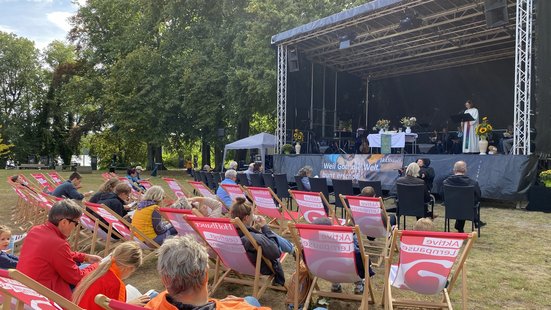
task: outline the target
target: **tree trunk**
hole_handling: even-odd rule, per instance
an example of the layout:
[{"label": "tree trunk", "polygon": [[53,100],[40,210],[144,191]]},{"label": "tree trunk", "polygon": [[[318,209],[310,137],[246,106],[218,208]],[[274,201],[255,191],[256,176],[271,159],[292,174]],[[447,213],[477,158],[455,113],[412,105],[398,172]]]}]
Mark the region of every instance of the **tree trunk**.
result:
[{"label": "tree trunk", "polygon": [[158,170],[166,170],[163,163],[162,154],[162,147],[152,143],[148,143],[147,148],[147,169],[152,171],[155,167],[156,163],[160,163],[161,165]]},{"label": "tree trunk", "polygon": [[201,147],[202,154],[202,158],[201,167],[198,168],[202,168],[205,165],[211,165],[210,150],[210,146],[207,141],[203,139],[202,142],[202,149]]}]

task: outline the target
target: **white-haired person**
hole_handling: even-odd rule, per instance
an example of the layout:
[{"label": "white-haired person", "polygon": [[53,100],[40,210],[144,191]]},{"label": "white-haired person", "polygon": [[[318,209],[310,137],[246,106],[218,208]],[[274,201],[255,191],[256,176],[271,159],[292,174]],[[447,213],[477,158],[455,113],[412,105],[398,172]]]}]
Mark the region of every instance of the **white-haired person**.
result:
[{"label": "white-haired person", "polygon": [[230,161],[228,168],[228,170],[231,169],[236,170],[237,172],[238,168],[238,163],[235,161]]},{"label": "white-haired person", "polygon": [[146,304],[146,308],[157,310],[176,310],[180,309],[193,310],[232,309],[251,309],[266,310],[270,308],[260,306],[259,301],[252,297],[238,298],[233,296],[229,296],[224,299],[220,300],[209,298],[208,293],[208,255],[205,247],[197,242],[193,237],[187,236],[170,238],[162,245],[158,251],[157,271],[166,290],[155,297],[151,301]]},{"label": "white-haired person", "polygon": [[84,309],[93,310],[102,310],[103,308],[97,305],[94,301],[95,295],[102,294],[112,299],[136,305],[145,305],[150,299],[148,295],[143,295],[133,300],[127,301],[126,287],[123,281],[135,272],[137,268],[141,266],[143,261],[142,251],[138,243],[130,241],[119,244],[113,251],[110,256],[103,260],[95,270],[83,278],[74,290],[72,297],[72,301],[80,307]]},{"label": "white-haired person", "polygon": [[[219,186],[216,192],[216,194],[225,205],[228,209],[232,204],[232,200],[229,194],[224,190],[222,186]],[[237,174],[236,170],[230,169],[225,172],[225,178],[220,184],[220,185],[227,184],[236,185],[237,175]]]},{"label": "white-haired person", "polygon": [[[165,195],[164,190],[159,186],[153,186],[147,190],[144,195],[141,202],[139,203],[132,219],[132,224],[149,238],[161,245],[167,237],[178,234],[176,230],[170,223],[164,222],[159,210],[161,201],[164,199]],[[138,235],[137,237],[141,239]]]},{"label": "white-haired person", "polygon": [[185,209],[190,210],[194,208],[198,210],[203,216],[213,218],[218,218],[222,217],[222,203],[215,199],[208,197],[191,197],[189,198],[185,197],[181,197],[169,207],[179,209]]},{"label": "white-haired person", "polygon": [[428,206],[427,205],[431,200],[430,194],[426,185],[424,181],[419,178],[420,166],[415,162],[408,164],[405,175],[397,179],[396,184],[409,185],[418,185],[420,184],[424,186],[424,191],[425,213],[425,217],[434,217],[428,210]]},{"label": "white-haired person", "polygon": [[303,166],[298,172],[298,176],[302,178],[300,179],[303,186],[307,191],[310,191],[311,190],[311,186],[309,181],[309,177],[312,177],[313,169],[311,166]]}]

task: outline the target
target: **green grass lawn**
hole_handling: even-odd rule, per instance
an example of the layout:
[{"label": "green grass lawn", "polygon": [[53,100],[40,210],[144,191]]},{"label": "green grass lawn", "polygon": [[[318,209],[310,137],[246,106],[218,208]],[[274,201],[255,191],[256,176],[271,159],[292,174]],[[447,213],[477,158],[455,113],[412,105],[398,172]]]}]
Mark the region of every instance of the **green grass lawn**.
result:
[{"label": "green grass lawn", "polygon": [[[496,208],[491,204],[482,202],[481,219],[489,224],[482,228],[482,236],[475,243],[467,262],[468,288],[468,309],[551,309],[551,295],[549,291],[551,284],[551,214],[504,208]],[[156,259],[151,259],[144,264],[127,282],[145,291],[151,288],[163,290],[155,269]],[[5,181],[0,183],[0,218],[2,224],[10,225],[10,210],[17,200],[17,196]],[[261,299],[261,303],[274,309],[284,309],[284,294],[267,291]],[[83,174],[82,191],[96,190],[102,182],[100,171],[93,174]],[[378,268],[372,280],[377,304],[374,308],[381,308],[380,303],[382,294],[384,268]],[[239,286],[226,285],[213,297],[223,297],[229,294],[238,296],[249,295],[253,290]],[[348,303],[329,300],[329,309],[354,309],[358,307],[358,303]],[[434,221],[438,230],[444,230],[444,211],[441,205],[437,205],[434,212],[440,216]],[[0,176],[5,180],[10,175],[18,172],[26,175],[30,180],[30,173],[47,171],[26,170],[28,171],[0,170]],[[451,297],[455,307],[460,307],[460,282]],[[292,258],[285,262],[284,267],[288,279],[294,270],[294,263]],[[177,178],[182,184],[185,178],[182,171],[163,172]],[[166,184],[161,178],[151,178],[152,184],[161,185],[168,191]],[[352,285],[344,285],[345,290],[352,290]],[[68,177],[69,172],[59,173],[63,177]],[[410,219],[408,223],[413,224],[414,220]],[[470,227],[469,222],[465,227]]]}]

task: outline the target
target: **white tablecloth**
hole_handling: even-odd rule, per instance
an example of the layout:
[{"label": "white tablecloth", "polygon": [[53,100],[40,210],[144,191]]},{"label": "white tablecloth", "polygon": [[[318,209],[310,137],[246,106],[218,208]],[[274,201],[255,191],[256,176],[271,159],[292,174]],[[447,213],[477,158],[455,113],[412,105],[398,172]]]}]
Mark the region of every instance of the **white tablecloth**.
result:
[{"label": "white tablecloth", "polygon": [[[405,142],[415,142],[418,136],[416,133],[408,133],[402,132],[400,133],[396,133],[388,134],[391,135],[391,148],[405,148]],[[381,147],[381,134],[369,134],[367,138],[368,138],[369,146],[372,147]]]}]

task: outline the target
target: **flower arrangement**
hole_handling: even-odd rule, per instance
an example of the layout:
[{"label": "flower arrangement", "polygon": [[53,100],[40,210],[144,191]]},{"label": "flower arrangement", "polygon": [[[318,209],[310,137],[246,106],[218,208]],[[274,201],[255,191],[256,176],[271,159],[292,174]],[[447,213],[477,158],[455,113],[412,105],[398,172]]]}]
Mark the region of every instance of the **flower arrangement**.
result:
[{"label": "flower arrangement", "polygon": [[482,140],[486,140],[487,138],[491,133],[493,129],[493,128],[489,122],[487,117],[483,117],[482,121],[483,122],[478,125],[477,126],[475,130],[477,136],[479,136]]},{"label": "flower arrangement", "polygon": [[293,138],[294,142],[297,143],[302,143],[304,140],[304,134],[298,129],[294,129]]},{"label": "flower arrangement", "polygon": [[416,123],[416,117],[408,117],[406,116],[401,118],[400,123],[405,127],[411,127],[415,125]]},{"label": "flower arrangement", "polygon": [[291,154],[291,153],[294,149],[292,145],[290,144],[285,144],[283,145],[281,150],[283,154]]},{"label": "flower arrangement", "polygon": [[540,172],[539,177],[540,181],[545,184],[546,187],[551,187],[551,169],[549,170],[547,170]]},{"label": "flower arrangement", "polygon": [[388,130],[388,129],[390,125],[390,120],[383,119],[379,119],[381,120],[378,120],[373,128],[373,130]]}]

